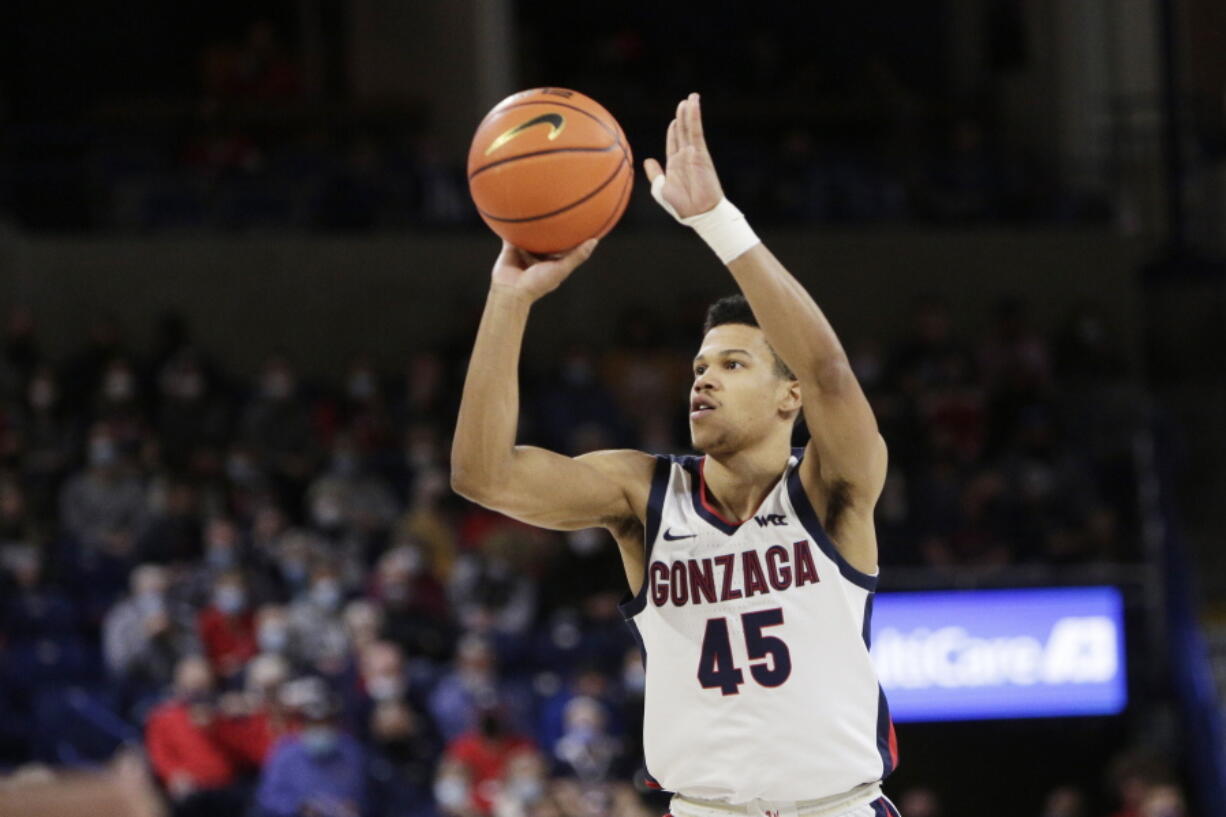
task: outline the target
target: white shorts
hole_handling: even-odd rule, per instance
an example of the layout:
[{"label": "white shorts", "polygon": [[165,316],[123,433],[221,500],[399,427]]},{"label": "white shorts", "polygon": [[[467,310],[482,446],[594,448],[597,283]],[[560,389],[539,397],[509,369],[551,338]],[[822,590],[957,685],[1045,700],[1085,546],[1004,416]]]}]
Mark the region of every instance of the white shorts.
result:
[{"label": "white shorts", "polygon": [[878,782],[863,785],[847,793],[811,801],[773,801],[758,799],[742,804],[733,804],[689,797],[675,793],[670,802],[669,817],[900,817],[896,807],[882,793]]}]

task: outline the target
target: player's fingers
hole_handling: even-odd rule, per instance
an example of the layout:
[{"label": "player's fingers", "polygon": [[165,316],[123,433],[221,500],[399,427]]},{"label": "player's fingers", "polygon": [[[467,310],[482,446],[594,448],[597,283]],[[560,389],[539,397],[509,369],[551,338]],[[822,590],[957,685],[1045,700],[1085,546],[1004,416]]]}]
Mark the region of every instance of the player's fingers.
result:
[{"label": "player's fingers", "polygon": [[678,152],[677,120],[673,118],[668,127],[666,137],[666,160]]},{"label": "player's fingers", "polygon": [[654,181],[655,178],[661,175],[663,171],[658,161],[653,158],[648,158],[644,160],[644,170],[649,183]]},{"label": "player's fingers", "polygon": [[598,243],[598,239],[592,238],[584,242],[558,259],[556,262],[564,274],[568,274],[589,258],[594,251]]},{"label": "player's fingers", "polygon": [[521,258],[518,249],[504,239],[502,242],[502,247],[497,260],[497,264],[507,265],[517,267],[521,267]]},{"label": "player's fingers", "polygon": [[687,121],[688,98],[680,101],[677,108],[675,117],[677,124],[677,130],[679,145],[683,146],[690,143],[690,136]]},{"label": "player's fingers", "polygon": [[691,96],[689,128],[693,144],[701,149],[705,149],[705,136],[703,128],[700,101],[700,96],[694,92]]}]

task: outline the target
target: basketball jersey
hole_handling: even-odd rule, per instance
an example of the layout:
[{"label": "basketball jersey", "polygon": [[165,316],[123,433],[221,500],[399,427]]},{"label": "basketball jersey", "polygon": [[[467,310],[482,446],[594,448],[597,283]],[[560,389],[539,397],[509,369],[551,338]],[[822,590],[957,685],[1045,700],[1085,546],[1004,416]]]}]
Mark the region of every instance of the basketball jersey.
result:
[{"label": "basketball jersey", "polygon": [[740,804],[754,799],[798,801],[837,795],[890,774],[898,758],[887,704],[869,657],[869,625],[876,580],[844,561],[825,532],[801,484],[798,467],[804,449],[795,449],[781,478],[754,516],[737,525],[721,517],[709,502],[702,474],[705,457],[658,457],[650,492],[645,531],[645,574],[641,591],[621,608],[642,649],[646,668],[644,751],[648,774],[663,789],[692,797]]}]

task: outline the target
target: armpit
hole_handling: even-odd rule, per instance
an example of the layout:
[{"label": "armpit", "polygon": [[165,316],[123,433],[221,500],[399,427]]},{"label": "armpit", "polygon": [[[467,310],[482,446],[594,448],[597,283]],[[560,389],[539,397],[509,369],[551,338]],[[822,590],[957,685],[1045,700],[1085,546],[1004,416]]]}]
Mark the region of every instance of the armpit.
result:
[{"label": "armpit", "polygon": [[852,503],[852,485],[846,480],[838,479],[829,485],[826,501],[826,512],[823,526],[829,536],[836,539],[839,532],[839,526],[845,513]]}]

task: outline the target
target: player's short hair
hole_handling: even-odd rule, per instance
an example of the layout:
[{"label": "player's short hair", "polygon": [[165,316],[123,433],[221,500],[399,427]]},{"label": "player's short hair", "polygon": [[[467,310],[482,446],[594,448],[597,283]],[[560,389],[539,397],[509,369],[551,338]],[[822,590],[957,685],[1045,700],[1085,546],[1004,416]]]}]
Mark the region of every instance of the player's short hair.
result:
[{"label": "player's short hair", "polygon": [[[703,328],[703,335],[718,326],[728,324],[742,324],[761,328],[746,298],[741,293],[720,298],[709,306]],[[774,360],[775,373],[780,377],[795,380],[796,376],[768,343]]]}]

